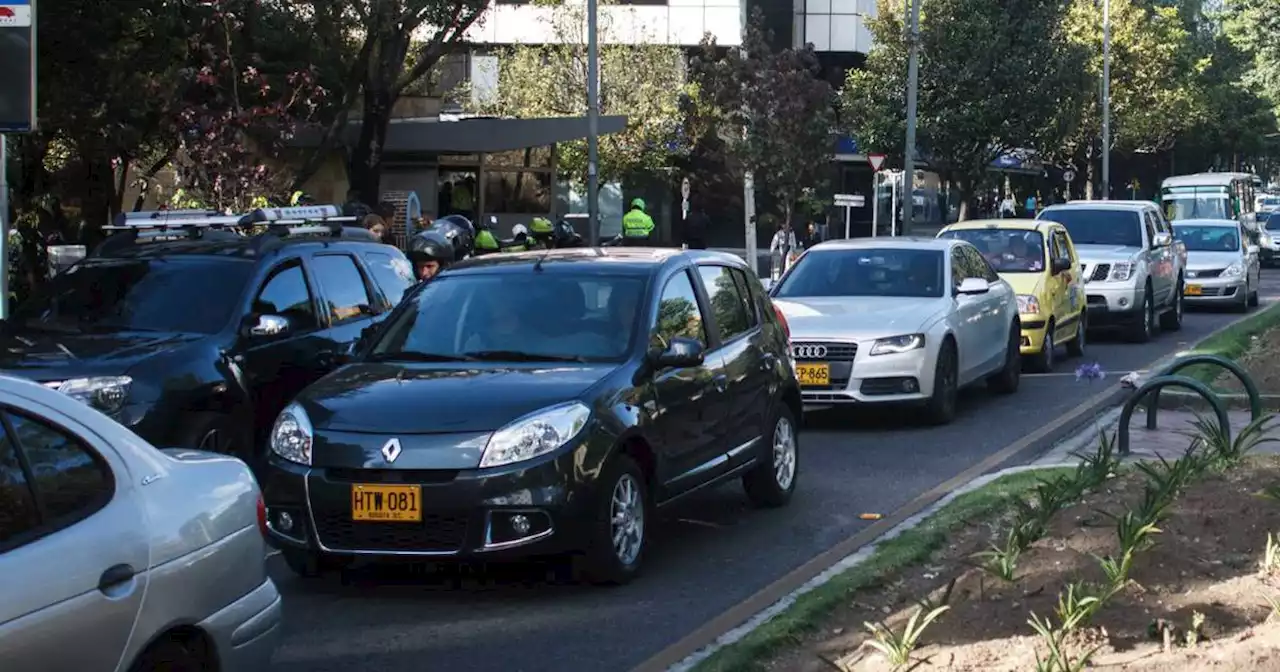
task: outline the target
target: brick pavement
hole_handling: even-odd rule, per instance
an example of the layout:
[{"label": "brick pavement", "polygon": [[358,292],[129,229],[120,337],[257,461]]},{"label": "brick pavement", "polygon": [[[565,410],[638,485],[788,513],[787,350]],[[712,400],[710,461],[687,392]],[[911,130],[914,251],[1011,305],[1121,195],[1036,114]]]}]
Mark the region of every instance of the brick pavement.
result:
[{"label": "brick pavement", "polygon": [[[1197,414],[1191,411],[1161,409],[1158,414],[1158,427],[1153,430],[1146,429],[1146,416],[1141,408],[1133,414],[1130,425],[1130,454],[1124,459],[1131,460],[1155,459],[1162,456],[1167,460],[1173,460],[1182,456],[1190,445],[1192,439],[1186,434],[1193,431]],[[1118,410],[1102,417],[1098,424],[1085,430],[1071,439],[1060,443],[1032,464],[1039,465],[1072,463],[1079,461],[1071,455],[1076,452],[1090,452],[1095,448],[1100,424],[1109,434],[1116,431]],[[1264,438],[1277,439],[1258,446],[1253,452],[1259,454],[1280,454],[1280,417],[1264,433]],[[1249,411],[1229,409],[1228,413],[1233,440],[1250,421]]]}]

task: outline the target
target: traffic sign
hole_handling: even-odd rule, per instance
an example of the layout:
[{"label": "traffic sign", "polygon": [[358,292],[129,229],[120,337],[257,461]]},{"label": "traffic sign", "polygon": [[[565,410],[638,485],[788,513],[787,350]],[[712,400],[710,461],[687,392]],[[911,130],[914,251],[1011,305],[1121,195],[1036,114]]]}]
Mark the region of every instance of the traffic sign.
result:
[{"label": "traffic sign", "polygon": [[835,194],[833,197],[835,206],[840,207],[855,207],[860,208],[865,206],[865,197],[861,194]]},{"label": "traffic sign", "polygon": [[1068,169],[1063,172],[1063,177],[1064,181],[1069,183],[1074,181],[1076,175],[1074,170]]},{"label": "traffic sign", "polygon": [[879,171],[884,164],[887,157],[885,154],[869,154],[867,157],[870,164],[874,171]]}]

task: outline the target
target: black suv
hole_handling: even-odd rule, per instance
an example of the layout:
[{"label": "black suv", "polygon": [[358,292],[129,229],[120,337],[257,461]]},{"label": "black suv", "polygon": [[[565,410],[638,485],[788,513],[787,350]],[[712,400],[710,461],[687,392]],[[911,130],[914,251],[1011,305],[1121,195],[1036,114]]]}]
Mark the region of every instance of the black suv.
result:
[{"label": "black suv", "polygon": [[788,330],[757,280],[738,257],[710,252],[617,248],[560,250],[488,256],[460,263],[409,294],[391,316],[368,335],[350,363],[303,391],[280,415],[268,440],[270,451],[262,476],[269,532],[291,569],[310,576],[359,556],[428,559],[571,553],[584,560],[588,576],[604,582],[625,582],[638,571],[649,538],[651,512],[690,493],[740,476],[750,500],[761,507],[787,504],[796,485],[801,396],[788,351]]},{"label": "black suv", "polygon": [[91,404],[155,445],[193,447],[234,454],[252,461],[275,416],[296,393],[338,366],[363,329],[385,317],[412,284],[412,270],[402,251],[380,243],[365,229],[342,226],[342,221],[291,227],[280,211],[257,212],[246,223],[275,219],[261,235],[237,234],[245,223],[236,217],[156,221],[152,226],[133,216],[85,259],[52,278],[40,292],[18,307],[0,330],[0,371],[33,379]]}]

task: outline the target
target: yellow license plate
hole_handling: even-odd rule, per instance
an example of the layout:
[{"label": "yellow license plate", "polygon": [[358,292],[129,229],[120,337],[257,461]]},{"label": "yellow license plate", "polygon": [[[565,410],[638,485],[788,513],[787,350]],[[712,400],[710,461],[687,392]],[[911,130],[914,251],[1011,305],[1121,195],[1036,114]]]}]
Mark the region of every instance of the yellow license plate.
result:
[{"label": "yellow license plate", "polygon": [[1184,294],[1191,296],[1197,296],[1202,294],[1202,290],[1201,286],[1197,285],[1186,285],[1184,289]]},{"label": "yellow license plate", "polygon": [[819,364],[796,364],[796,372],[799,383],[803,386],[825,386],[830,385],[830,368],[828,363],[821,363]]},{"label": "yellow license plate", "polygon": [[357,484],[352,486],[352,519],[356,521],[399,522],[422,522],[421,486],[416,485],[391,485]]}]

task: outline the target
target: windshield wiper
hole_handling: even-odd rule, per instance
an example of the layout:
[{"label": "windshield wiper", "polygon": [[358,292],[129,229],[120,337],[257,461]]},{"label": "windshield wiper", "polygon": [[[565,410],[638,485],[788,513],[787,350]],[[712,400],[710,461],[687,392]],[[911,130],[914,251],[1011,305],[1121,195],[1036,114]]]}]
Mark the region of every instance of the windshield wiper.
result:
[{"label": "windshield wiper", "polygon": [[466,356],[476,360],[491,361],[536,362],[566,362],[585,363],[587,359],[576,356],[549,355],[510,350],[483,350],[462,353]]},{"label": "windshield wiper", "polygon": [[474,358],[467,355],[451,355],[412,351],[400,351],[396,352],[386,352],[370,354],[365,361],[374,362],[451,362],[474,361]]}]

